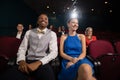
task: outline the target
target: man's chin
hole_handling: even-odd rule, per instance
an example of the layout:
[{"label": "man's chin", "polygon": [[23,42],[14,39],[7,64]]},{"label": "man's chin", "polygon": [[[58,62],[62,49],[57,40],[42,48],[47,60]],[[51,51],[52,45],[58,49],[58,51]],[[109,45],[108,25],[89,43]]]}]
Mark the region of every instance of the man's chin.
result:
[{"label": "man's chin", "polygon": [[46,26],[44,26],[40,25],[42,26],[38,26],[42,29],[46,28]]}]

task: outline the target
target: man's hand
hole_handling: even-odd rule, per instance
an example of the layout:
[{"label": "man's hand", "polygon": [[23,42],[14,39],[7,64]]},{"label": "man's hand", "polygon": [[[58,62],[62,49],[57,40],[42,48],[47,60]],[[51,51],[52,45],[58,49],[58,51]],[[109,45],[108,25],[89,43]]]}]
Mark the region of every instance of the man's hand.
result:
[{"label": "man's hand", "polygon": [[27,66],[28,64],[23,60],[19,62],[19,67],[18,68],[19,70],[28,74],[29,74],[28,67]]},{"label": "man's hand", "polygon": [[28,64],[28,68],[30,72],[31,70],[31,72],[36,70],[40,65],[42,65],[41,61],[38,61]]}]

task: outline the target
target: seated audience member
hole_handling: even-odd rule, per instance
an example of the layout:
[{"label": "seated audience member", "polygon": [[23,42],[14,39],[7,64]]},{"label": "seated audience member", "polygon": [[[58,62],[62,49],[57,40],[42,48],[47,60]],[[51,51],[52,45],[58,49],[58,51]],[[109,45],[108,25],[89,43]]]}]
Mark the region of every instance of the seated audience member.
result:
[{"label": "seated audience member", "polygon": [[61,70],[59,74],[58,75],[58,80],[96,80],[94,76],[93,77],[94,70],[93,68],[94,66],[90,60],[86,58],[86,47],[85,36],[83,34],[79,34],[75,31],[77,30],[79,26],[78,19],[76,18],[73,18],[69,19],[67,23],[68,29],[68,34],[65,34],[61,36],[60,41],[60,55],[62,59],[61,66]]},{"label": "seated audience member", "polygon": [[56,34],[57,31],[55,27],[56,26],[50,25],[49,28],[50,30],[55,32]]},{"label": "seated audience member", "polygon": [[63,26],[61,26],[62,34],[66,34],[65,27]]},{"label": "seated audience member", "polygon": [[31,30],[33,28],[31,24],[29,24],[28,29]]},{"label": "seated audience member", "polygon": [[97,40],[97,37],[93,35],[93,28],[91,27],[87,27],[85,31],[86,43],[86,47],[88,47],[88,45],[89,45],[91,41],[93,41]]},{"label": "seated audience member", "polygon": [[50,24],[49,29],[53,31],[54,27],[55,26],[51,25]]},{"label": "seated audience member", "polygon": [[16,26],[17,30],[14,34],[13,32],[13,36],[14,36],[19,39],[23,39],[23,38],[25,34],[24,28],[23,24],[17,24],[17,28]]},{"label": "seated audience member", "polygon": [[[34,80],[55,80],[55,77],[52,68],[49,63],[52,60],[56,58],[58,54],[57,39],[56,33],[52,31],[47,28],[49,22],[48,20],[48,16],[45,14],[39,14],[37,22],[38,26],[35,27],[37,28],[32,29],[27,31],[24,37],[18,50],[16,64],[17,62],[17,64],[9,69],[4,73],[0,79],[3,80],[28,80],[29,76],[34,76]],[[50,49],[49,50],[49,51],[46,50]],[[26,53],[27,51],[27,55]]]},{"label": "seated audience member", "polygon": [[62,33],[62,30],[60,25],[58,28],[57,37],[61,37]]}]

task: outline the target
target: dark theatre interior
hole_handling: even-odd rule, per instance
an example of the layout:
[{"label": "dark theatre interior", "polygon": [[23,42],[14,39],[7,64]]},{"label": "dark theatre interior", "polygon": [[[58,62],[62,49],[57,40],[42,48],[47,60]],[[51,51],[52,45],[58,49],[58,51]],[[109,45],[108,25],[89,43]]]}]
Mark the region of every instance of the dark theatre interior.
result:
[{"label": "dark theatre interior", "polygon": [[[93,28],[93,35],[97,36],[98,40],[93,43],[91,43],[88,47],[87,53],[90,59],[93,63],[95,65],[94,70],[95,68],[95,77],[99,80],[120,80],[120,35],[119,26],[115,26],[118,24],[115,19],[115,9],[117,8],[117,4],[113,4],[118,2],[113,2],[113,0],[0,0],[0,74],[1,74],[10,67],[14,65],[14,59],[16,56],[17,51],[20,44],[22,40],[17,39],[12,36],[11,37],[12,33],[16,31],[16,27],[19,23],[23,24],[25,32],[26,31],[28,30],[28,25],[31,24],[33,29],[34,27],[35,29],[38,15],[41,13],[46,13],[49,17],[49,24],[48,28],[50,28],[50,25],[53,25],[53,30],[58,34],[58,27],[60,26],[64,26],[67,32],[67,28],[66,24],[67,20],[70,16],[71,12],[75,9],[77,11],[79,19],[79,24],[78,33],[84,34],[85,28],[89,26]],[[57,79],[57,75],[60,69],[60,66],[58,62],[57,64],[59,65],[52,65],[54,71]],[[58,48],[59,46],[60,37],[58,36]],[[30,78],[29,80],[34,80],[34,78]]]}]

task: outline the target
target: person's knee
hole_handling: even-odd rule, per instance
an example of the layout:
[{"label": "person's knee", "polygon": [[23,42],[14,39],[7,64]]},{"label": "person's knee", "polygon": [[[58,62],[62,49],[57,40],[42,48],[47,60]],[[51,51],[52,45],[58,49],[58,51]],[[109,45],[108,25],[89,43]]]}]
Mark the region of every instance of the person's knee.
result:
[{"label": "person's knee", "polygon": [[95,80],[97,79],[93,77],[92,74],[92,67],[88,64],[83,64],[79,67],[78,71],[78,75],[77,80]]},{"label": "person's knee", "polygon": [[90,65],[88,64],[82,64],[79,68],[78,73],[81,72],[88,73],[92,71],[92,69]]}]

